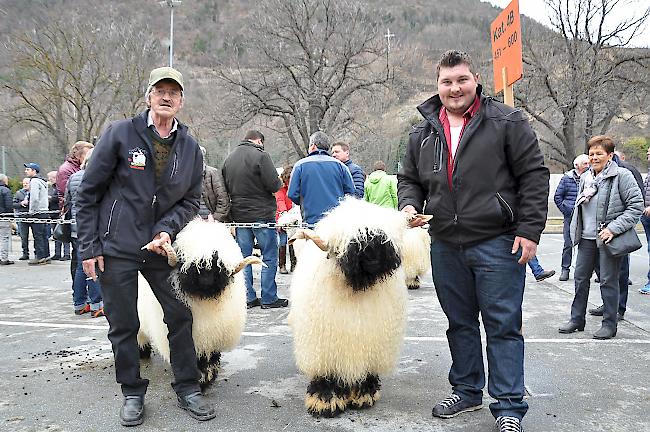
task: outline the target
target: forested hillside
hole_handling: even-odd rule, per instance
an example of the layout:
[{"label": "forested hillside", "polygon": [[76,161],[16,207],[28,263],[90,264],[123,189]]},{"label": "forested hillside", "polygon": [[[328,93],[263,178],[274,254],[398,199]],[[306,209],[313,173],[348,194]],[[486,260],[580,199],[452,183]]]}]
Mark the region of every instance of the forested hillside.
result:
[{"label": "forested hillside", "polygon": [[[318,128],[351,143],[353,158],[367,169],[379,158],[395,170],[410,126],[419,119],[415,106],[435,92],[435,62],[443,51],[453,48],[468,51],[474,58],[487,94],[492,94],[492,78],[489,26],[500,10],[477,0],[338,1],[326,0],[184,0],[174,11],[174,65],[186,75],[187,93],[181,116],[208,151],[208,162],[217,167],[247,127],[255,126],[268,134],[267,146],[278,166],[296,160],[304,150],[304,135]],[[110,120],[127,117],[142,109],[142,97],[149,69],[168,63],[170,9],[153,0],[4,0],[0,2],[0,27],[2,34],[0,65],[0,127],[7,131],[4,142],[8,175],[19,175],[23,160],[37,160],[51,170],[62,160],[66,146],[80,139],[93,139]],[[586,135],[604,132],[615,135],[639,165],[648,142],[649,49],[626,49],[624,41],[614,38],[594,43],[586,32],[595,22],[581,24],[568,38],[523,16],[525,80],[516,85],[517,105],[526,109],[538,133],[549,164],[560,172],[583,148]],[[601,3],[593,0],[575,0],[585,3]]]}]

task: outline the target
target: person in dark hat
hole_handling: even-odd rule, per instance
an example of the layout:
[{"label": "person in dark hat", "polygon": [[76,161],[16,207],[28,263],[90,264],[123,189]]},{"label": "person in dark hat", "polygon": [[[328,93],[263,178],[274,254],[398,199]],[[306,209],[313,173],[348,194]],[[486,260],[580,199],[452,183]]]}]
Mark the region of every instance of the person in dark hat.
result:
[{"label": "person in dark hat", "polygon": [[110,326],[108,335],[113,348],[117,383],[121,384],[124,399],[120,414],[121,425],[128,426],[142,424],[144,416],[144,401],[148,380],[140,376],[137,336],[139,328],[137,307],[138,273],[143,274],[161,305],[168,330],[171,363],[174,376],[173,388],[177,396],[179,406],[197,420],[210,420],[216,416],[214,407],[206,401],[199,388],[200,375],[192,335],[192,315],[188,307],[176,297],[168,280],[171,270],[166,261],[164,247],[171,244],[178,232],[198,213],[202,183],[203,158],[198,144],[176,117],[184,102],[184,85],[181,73],[170,67],[160,67],[151,72],[145,96],[147,109],[135,117],[111,123],[102,133],[94,150],[93,161],[87,168],[78,191],[76,216],[79,252],[85,274],[94,279],[99,278],[103,291],[104,311]]}]

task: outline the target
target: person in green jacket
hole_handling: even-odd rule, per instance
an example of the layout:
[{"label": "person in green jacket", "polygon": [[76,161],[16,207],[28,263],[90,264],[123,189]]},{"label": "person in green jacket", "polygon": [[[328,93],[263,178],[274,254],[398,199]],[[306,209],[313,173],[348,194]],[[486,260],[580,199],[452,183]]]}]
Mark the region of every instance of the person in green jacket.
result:
[{"label": "person in green jacket", "polygon": [[373,171],[366,180],[364,186],[364,200],[378,205],[384,207],[396,209],[398,204],[397,191],[397,180],[395,176],[390,176],[385,172],[386,166],[383,161],[376,161],[373,165]]}]

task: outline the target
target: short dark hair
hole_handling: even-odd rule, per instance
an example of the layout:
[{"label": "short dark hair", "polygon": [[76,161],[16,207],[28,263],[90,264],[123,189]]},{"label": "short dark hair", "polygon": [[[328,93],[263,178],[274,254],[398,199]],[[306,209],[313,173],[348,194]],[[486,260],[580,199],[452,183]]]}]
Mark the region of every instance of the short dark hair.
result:
[{"label": "short dark hair", "polygon": [[377,161],[375,161],[373,165],[373,170],[375,171],[380,170],[385,171],[386,169],[386,165],[383,161],[379,160]]},{"label": "short dark hair", "polygon": [[336,143],[332,144],[332,147],[337,146],[341,147],[342,150],[348,152],[349,152],[350,148],[349,144],[340,141],[338,142],[334,142]]},{"label": "short dark hair", "polygon": [[593,147],[600,146],[609,154],[614,152],[615,148],[615,144],[612,138],[608,136],[602,135],[598,135],[591,138],[587,143],[587,148],[588,150]]},{"label": "short dark hair", "polygon": [[263,144],[265,139],[264,136],[260,131],[256,130],[248,130],[244,136],[244,140],[249,140],[251,141],[260,139]]},{"label": "short dark hair", "polygon": [[471,73],[475,74],[472,63],[473,63],[471,57],[465,52],[454,50],[448,50],[442,54],[437,64],[436,69],[436,77],[439,77],[441,67],[452,68],[461,64],[467,65]]}]

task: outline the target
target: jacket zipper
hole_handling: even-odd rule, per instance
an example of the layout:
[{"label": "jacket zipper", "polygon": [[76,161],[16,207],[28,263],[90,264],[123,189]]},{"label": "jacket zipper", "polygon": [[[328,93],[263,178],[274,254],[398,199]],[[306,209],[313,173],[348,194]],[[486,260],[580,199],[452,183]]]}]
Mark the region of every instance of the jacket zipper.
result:
[{"label": "jacket zipper", "polygon": [[514,215],[513,211],[511,207],[507,202],[500,194],[499,192],[496,192],[496,195],[498,199],[506,208],[510,216],[510,221],[511,223],[514,222]]},{"label": "jacket zipper", "polygon": [[177,165],[177,155],[178,154],[174,153],[174,158],[171,172],[170,177],[170,179],[173,178],[174,175],[176,171]]},{"label": "jacket zipper", "polygon": [[112,222],[112,218],[115,206],[116,206],[117,200],[114,200],[110,211],[108,223],[107,227],[107,231],[105,232],[104,237],[106,237],[109,235],[110,231],[111,224]]}]

